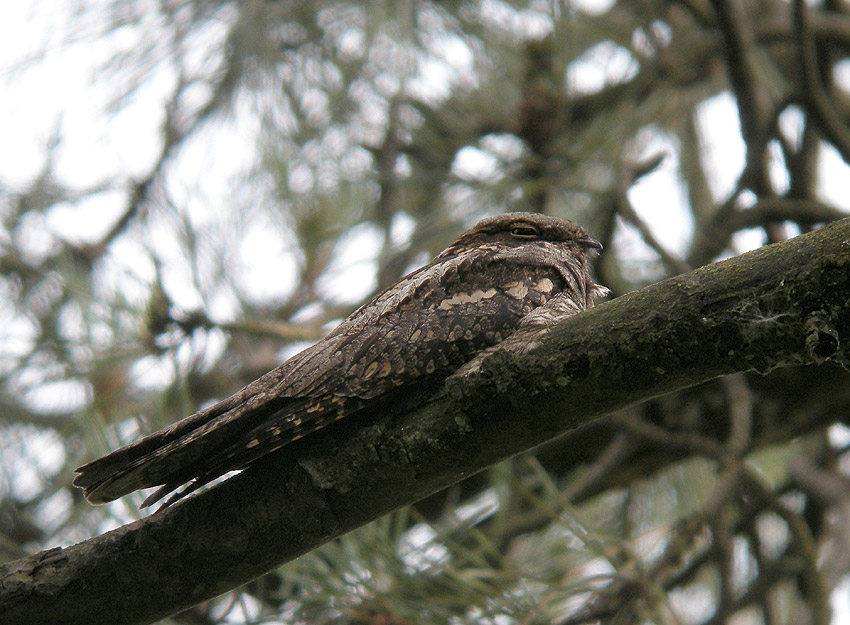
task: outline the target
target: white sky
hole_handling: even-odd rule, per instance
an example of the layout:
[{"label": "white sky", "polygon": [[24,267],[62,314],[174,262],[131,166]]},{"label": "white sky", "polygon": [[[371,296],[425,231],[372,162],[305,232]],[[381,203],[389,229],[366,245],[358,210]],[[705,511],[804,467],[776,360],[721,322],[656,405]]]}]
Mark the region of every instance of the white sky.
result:
[{"label": "white sky", "polygon": [[[138,176],[148,171],[159,150],[162,107],[175,78],[165,67],[116,116],[104,106],[114,94],[114,85],[98,83],[96,72],[115,44],[133,46],[134,32],[126,31],[106,43],[87,36],[77,45],[60,46],[57,38],[64,34],[65,14],[75,2],[3,2],[0,12],[0,178],[5,185],[25,185],[43,168],[46,144],[58,129],[64,138],[55,155],[60,182],[79,188],[95,185],[110,177]],[[186,206],[193,220],[215,220],[227,213],[226,203],[232,179],[250,165],[254,151],[254,122],[249,115],[237,116],[234,122],[216,127],[215,131],[189,143],[178,162],[180,184],[173,189],[175,203]],[[630,200],[661,241],[680,254],[685,250],[691,227],[674,158],[667,158],[655,173],[645,178],[630,191]],[[724,197],[732,188],[744,164],[744,146],[738,134],[735,103],[729,94],[714,98],[703,107],[700,121],[717,197]],[[248,232],[238,258],[248,296],[269,297],[269,284],[277,284],[282,298],[290,287],[295,265],[282,242],[266,224],[258,221]],[[117,188],[79,205],[53,209],[45,225],[48,231],[91,241],[98,239],[123,208],[125,191]],[[333,288],[350,291],[352,302],[374,287],[374,253],[379,243],[374,231],[364,228],[351,234],[351,242],[335,262],[342,270],[335,275]],[[604,76],[627,77],[634,63],[626,53],[602,46],[587,55],[586,64],[573,70],[570,83],[578,88],[597,89]],[[850,211],[850,198],[846,192],[848,169],[833,150],[825,150],[821,191],[824,199]],[[850,598],[845,586],[834,594],[835,623],[850,622]],[[200,304],[199,294],[175,286],[185,278],[175,274],[173,293],[187,310]],[[487,171],[488,164],[473,150],[461,157],[457,165],[474,173]],[[760,232],[738,237],[740,251],[763,244]],[[141,282],[152,280],[153,267],[127,260]],[[46,47],[49,52],[25,72],[14,69],[21,61],[35,56]],[[648,146],[647,153],[674,152],[662,137]],[[215,306],[225,318],[232,303],[222,300]],[[275,280],[257,272],[257,267],[270,267]],[[127,259],[137,258],[131,242],[126,245]],[[21,466],[22,488],[27,484],[27,468]],[[442,70],[437,63],[433,69],[436,81]]]}]

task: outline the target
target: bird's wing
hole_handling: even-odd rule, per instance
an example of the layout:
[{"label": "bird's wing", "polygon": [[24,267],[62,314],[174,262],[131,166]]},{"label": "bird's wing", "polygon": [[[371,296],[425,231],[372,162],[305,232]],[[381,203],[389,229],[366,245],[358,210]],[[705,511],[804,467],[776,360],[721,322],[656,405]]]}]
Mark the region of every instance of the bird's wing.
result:
[{"label": "bird's wing", "polygon": [[162,485],[144,504],[152,503],[188,481],[195,480],[190,490],[288,444],[362,408],[363,403],[399,387],[436,385],[480,351],[506,338],[529,311],[545,303],[565,286],[557,272],[543,267],[501,260],[485,246],[456,258],[442,258],[410,274],[353,313],[329,335],[223,401],[80,468],[74,482],[92,503],[103,503],[139,489]]}]

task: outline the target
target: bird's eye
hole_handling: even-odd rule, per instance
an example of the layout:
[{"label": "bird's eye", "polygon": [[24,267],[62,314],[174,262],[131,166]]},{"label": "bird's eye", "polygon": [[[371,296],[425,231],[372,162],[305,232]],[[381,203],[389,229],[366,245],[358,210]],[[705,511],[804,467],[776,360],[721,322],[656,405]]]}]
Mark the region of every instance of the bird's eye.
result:
[{"label": "bird's eye", "polygon": [[523,223],[519,223],[512,226],[510,232],[511,236],[518,239],[530,240],[539,238],[539,234],[537,228],[529,224]]}]

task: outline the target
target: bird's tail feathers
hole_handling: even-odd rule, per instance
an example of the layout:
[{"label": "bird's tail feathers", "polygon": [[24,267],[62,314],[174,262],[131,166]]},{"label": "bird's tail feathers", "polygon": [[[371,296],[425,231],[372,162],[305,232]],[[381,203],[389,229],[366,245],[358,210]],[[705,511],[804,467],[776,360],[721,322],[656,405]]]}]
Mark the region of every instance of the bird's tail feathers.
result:
[{"label": "bird's tail feathers", "polygon": [[73,485],[83,489],[84,495],[89,502],[96,504],[107,503],[133,491],[158,485],[175,478],[175,473],[181,473],[181,467],[191,466],[204,446],[185,445],[185,441],[197,438],[237,404],[231,397],[127,446],[77,468]]}]

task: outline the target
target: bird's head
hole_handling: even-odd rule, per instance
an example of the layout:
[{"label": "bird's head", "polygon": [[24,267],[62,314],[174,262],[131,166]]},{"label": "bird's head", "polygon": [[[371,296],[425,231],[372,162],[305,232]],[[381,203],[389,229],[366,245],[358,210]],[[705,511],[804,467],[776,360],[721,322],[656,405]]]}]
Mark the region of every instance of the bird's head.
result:
[{"label": "bird's head", "polygon": [[591,237],[577,224],[563,219],[537,213],[515,212],[500,215],[482,220],[471,229],[462,234],[441,253],[440,257],[454,256],[469,248],[483,246],[497,248],[520,248],[524,247],[545,248],[556,248],[563,252],[571,252],[586,256],[602,247],[598,241]]},{"label": "bird's head", "polygon": [[570,221],[537,213],[514,212],[484,219],[456,239],[433,262],[470,253],[485,254],[494,262],[508,262],[549,267],[559,273],[572,290],[587,298],[589,306],[593,300],[608,293],[607,289],[594,283],[589,274],[587,262],[603,246],[578,225]]}]

